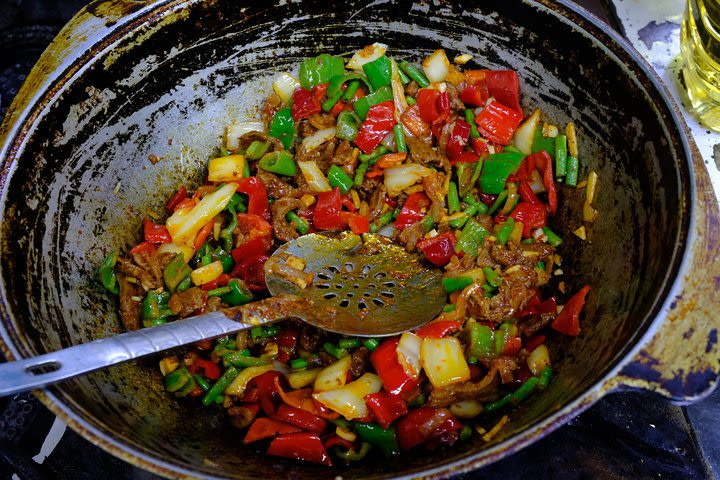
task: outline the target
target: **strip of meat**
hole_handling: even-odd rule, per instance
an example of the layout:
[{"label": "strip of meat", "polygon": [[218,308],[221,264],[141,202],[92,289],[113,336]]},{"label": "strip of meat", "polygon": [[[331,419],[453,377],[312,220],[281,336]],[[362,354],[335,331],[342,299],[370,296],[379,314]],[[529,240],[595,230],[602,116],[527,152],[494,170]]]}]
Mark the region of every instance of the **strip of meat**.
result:
[{"label": "strip of meat", "polygon": [[281,141],[280,140],[265,133],[257,131],[251,131],[240,136],[239,141],[240,149],[245,150],[253,141],[266,142],[270,142],[271,147],[267,152],[275,151],[279,151],[284,149]]},{"label": "strip of meat", "polygon": [[118,271],[126,275],[137,279],[145,291],[162,287],[164,284],[163,273],[164,269],[174,256],[172,253],[159,253],[155,251],[151,253],[144,252],[132,255],[132,260],[119,257],[117,263]]},{"label": "strip of meat", "polygon": [[450,108],[453,110],[463,110],[466,108],[463,102],[460,100],[458,91],[456,86],[449,82],[446,82],[446,90],[448,93],[450,101]]},{"label": "strip of meat", "polygon": [[301,201],[296,198],[288,197],[284,197],[279,199],[278,199],[271,205],[273,222],[273,230],[276,238],[283,242],[288,242],[298,237],[300,235],[294,225],[287,221],[285,217],[288,212],[301,208],[303,205]]},{"label": "strip of meat", "polygon": [[517,265],[505,271],[501,277],[501,283],[497,294],[490,298],[485,297],[482,293],[473,296],[468,299],[467,308],[467,314],[480,321],[487,321],[495,323],[500,323],[510,318],[516,313],[524,308],[527,303],[535,294],[535,287],[537,283],[537,275],[532,267]]},{"label": "strip of meat", "polygon": [[529,318],[518,324],[518,334],[525,337],[532,337],[551,323],[552,323],[557,314],[555,313],[542,313],[544,314],[530,316]]},{"label": "strip of meat", "polygon": [[450,168],[449,161],[445,155],[439,151],[434,149],[422,140],[418,138],[408,136],[406,139],[406,143],[409,150],[410,157],[410,161],[416,163],[426,166],[433,166],[447,171]]},{"label": "strip of meat", "polygon": [[356,378],[362,376],[365,372],[366,369],[369,362],[370,351],[366,347],[362,346],[353,351],[351,355],[351,365],[349,371],[352,376]]},{"label": "strip of meat", "polygon": [[354,173],[357,160],[360,151],[356,148],[353,148],[351,144],[346,140],[342,140],[337,146],[334,151],[331,159],[331,163],[342,167],[344,171],[350,175]]},{"label": "strip of meat", "polygon": [[204,307],[207,297],[207,293],[199,288],[194,287],[182,292],[180,292],[173,294],[169,301],[168,305],[173,314],[177,315],[182,318],[190,316],[196,311]]},{"label": "strip of meat", "polygon": [[498,245],[494,245],[490,250],[490,257],[499,264],[505,267],[516,265],[520,265],[532,267],[536,265],[539,261],[546,261],[553,256],[555,249],[551,245],[541,242],[535,242],[531,244],[524,244],[520,245],[510,242],[506,246]]},{"label": "strip of meat", "polygon": [[336,123],[335,117],[327,113],[317,113],[312,115],[308,118],[308,122],[314,127],[319,130],[335,127]]},{"label": "strip of meat", "polygon": [[423,238],[424,234],[424,230],[420,221],[418,221],[406,228],[400,233],[398,237],[398,241],[404,245],[406,250],[410,252],[414,251],[416,247],[419,240]]},{"label": "strip of meat", "polygon": [[373,193],[371,199],[369,203],[370,209],[369,217],[371,221],[375,219],[381,215],[384,208],[387,190],[384,184],[378,184]]},{"label": "strip of meat", "polygon": [[134,284],[128,281],[124,274],[118,274],[117,278],[119,285],[119,296],[121,320],[125,329],[129,331],[140,329],[140,311],[141,303],[133,298],[139,296],[139,288]]}]

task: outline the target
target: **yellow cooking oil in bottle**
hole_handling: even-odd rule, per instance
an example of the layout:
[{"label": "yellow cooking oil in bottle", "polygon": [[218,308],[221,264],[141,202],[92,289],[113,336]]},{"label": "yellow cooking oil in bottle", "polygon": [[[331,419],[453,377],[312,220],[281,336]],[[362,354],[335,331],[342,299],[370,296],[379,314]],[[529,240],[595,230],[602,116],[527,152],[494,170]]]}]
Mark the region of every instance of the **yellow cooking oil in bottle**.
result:
[{"label": "yellow cooking oil in bottle", "polygon": [[681,46],[684,66],[682,71],[686,89],[691,105],[691,109],[699,118],[704,125],[713,130],[720,132],[720,0],[687,0],[686,8],[681,29]]}]

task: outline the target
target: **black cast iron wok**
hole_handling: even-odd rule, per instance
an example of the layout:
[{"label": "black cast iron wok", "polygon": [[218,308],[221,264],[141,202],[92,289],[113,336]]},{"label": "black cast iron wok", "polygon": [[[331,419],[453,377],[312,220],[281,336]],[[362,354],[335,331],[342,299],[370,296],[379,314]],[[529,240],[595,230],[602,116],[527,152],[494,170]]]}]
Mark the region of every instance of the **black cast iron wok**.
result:
[{"label": "black cast iron wok", "polygon": [[[165,198],[189,177],[199,181],[208,157],[217,147],[225,124],[257,114],[255,107],[277,71],[318,52],[348,53],[375,40],[388,43],[394,55],[418,59],[436,48],[472,53],[479,65],[519,70],[524,108],[538,106],[558,125],[574,119],[579,128],[584,175],[590,167],[599,172],[599,221],[589,229],[590,242],[583,243],[569,232],[581,223],[582,192],[562,191],[562,212],[554,225],[565,237],[563,269],[572,288],[587,279],[593,284],[579,339],[553,338],[550,346],[558,374],[548,391],[531,399],[489,445],[477,439],[449,450],[405,455],[400,461],[371,460],[334,470],[266,457],[244,446],[222,413],[171,398],[164,391],[154,362],[122,365],[37,392],[46,405],[81,434],[121,458],[164,475],[176,477],[290,478],[439,476],[474,468],[505,456],[551,431],[612,390],[646,388],[681,403],[702,397],[714,386],[720,366],[717,341],[717,288],[720,272],[717,261],[718,211],[703,165],[693,160],[678,117],[656,77],[623,40],[564,2],[534,1],[380,2],[262,2],[167,0],[151,4],[129,1],[91,4],[64,29],[35,68],[11,108],[2,128],[0,303],[2,350],[10,359],[31,356],[118,332],[115,301],[94,282],[94,269],[110,250],[134,245],[146,209],[161,211]],[[163,158],[157,165],[147,161],[150,154]]]}]

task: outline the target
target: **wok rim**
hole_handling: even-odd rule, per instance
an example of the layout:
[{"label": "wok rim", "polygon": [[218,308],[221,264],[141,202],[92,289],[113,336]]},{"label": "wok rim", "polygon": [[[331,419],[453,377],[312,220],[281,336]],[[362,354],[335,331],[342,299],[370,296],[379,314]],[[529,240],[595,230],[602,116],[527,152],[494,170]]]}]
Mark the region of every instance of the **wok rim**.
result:
[{"label": "wok rim", "polygon": [[[674,241],[673,260],[666,272],[664,283],[640,326],[622,349],[609,361],[606,373],[573,399],[503,442],[441,465],[402,474],[396,478],[440,478],[477,469],[510,455],[547,435],[584,411],[605,395],[613,392],[612,381],[622,369],[657,332],[673,299],[681,289],[683,273],[687,268],[692,250],[690,246],[696,232],[697,189],[689,139],[677,106],[655,71],[625,38],[588,11],[568,0],[522,0],[527,3],[554,16],[556,21],[568,23],[574,30],[590,38],[618,63],[623,61],[614,54],[617,49],[631,60],[627,68],[638,73],[637,81],[648,87],[648,95],[655,100],[658,119],[671,138],[676,135],[679,140],[680,170],[687,168],[687,191],[683,192],[682,178],[678,178],[680,195],[687,200],[684,218],[679,221],[678,236]],[[157,22],[164,16],[199,0],[161,0],[137,11],[109,28],[109,37],[102,37],[67,66],[49,85],[37,92],[9,129],[2,153],[0,188],[5,189],[5,183],[14,171],[12,162],[17,159],[29,133],[61,91],[82,76],[85,69],[101,59],[120,42],[138,28]],[[78,413],[82,408],[69,398],[64,400],[49,387],[32,392],[47,408],[90,442],[134,465],[160,475],[176,478],[223,478],[207,474],[144,452],[141,447],[122,440],[109,430],[101,428]],[[0,324],[0,348],[9,361],[22,357],[18,344],[26,347],[17,331],[10,331]],[[4,280],[0,275],[0,315],[11,320]],[[659,115],[664,108],[668,111],[669,119]],[[4,202],[0,207],[0,217],[4,218]],[[647,330],[641,332],[643,324]]]}]

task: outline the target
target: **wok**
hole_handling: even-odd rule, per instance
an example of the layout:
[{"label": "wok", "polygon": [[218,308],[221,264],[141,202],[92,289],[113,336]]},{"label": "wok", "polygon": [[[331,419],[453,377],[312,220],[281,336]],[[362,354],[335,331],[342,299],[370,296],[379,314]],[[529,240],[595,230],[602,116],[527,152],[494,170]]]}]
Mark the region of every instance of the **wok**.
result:
[{"label": "wok", "polygon": [[[598,220],[589,230],[589,242],[582,242],[570,232],[580,225],[583,191],[561,190],[561,212],[553,226],[564,238],[562,267],[571,292],[587,280],[592,286],[579,339],[553,337],[550,346],[557,374],[549,389],[511,414],[511,422],[487,445],[479,438],[449,450],[409,454],[391,463],[379,458],[333,469],[267,457],[244,445],[222,413],[167,396],[154,361],[124,364],[36,392],[45,404],[82,435],[112,453],[139,466],[170,477],[272,478],[443,476],[485,465],[542,437],[611,392],[637,388],[653,391],[679,404],[699,399],[714,387],[720,368],[717,340],[720,270],[717,260],[718,210],[704,166],[691,152],[679,114],[650,68],[623,39],[570,3],[545,1],[341,2],[270,0],[261,4],[223,0],[165,0],[150,4],[130,0],[91,3],[67,25],[36,65],[10,109],[2,127],[0,305],[2,348],[8,359],[28,357],[119,332],[115,301],[94,281],[94,269],[110,250],[136,244],[146,210],[162,211],[165,199],[182,183],[198,184],[208,157],[217,147],[226,123],[257,115],[258,98],[267,94],[272,76],[302,58],[322,52],[345,54],[376,40],[389,44],[393,55],[417,60],[437,48],[472,53],[478,65],[519,70],[524,109],[539,106],[556,125],[575,120],[581,141],[582,176],[591,168],[599,172]],[[147,160],[150,154],[162,158],[156,165]]]}]

